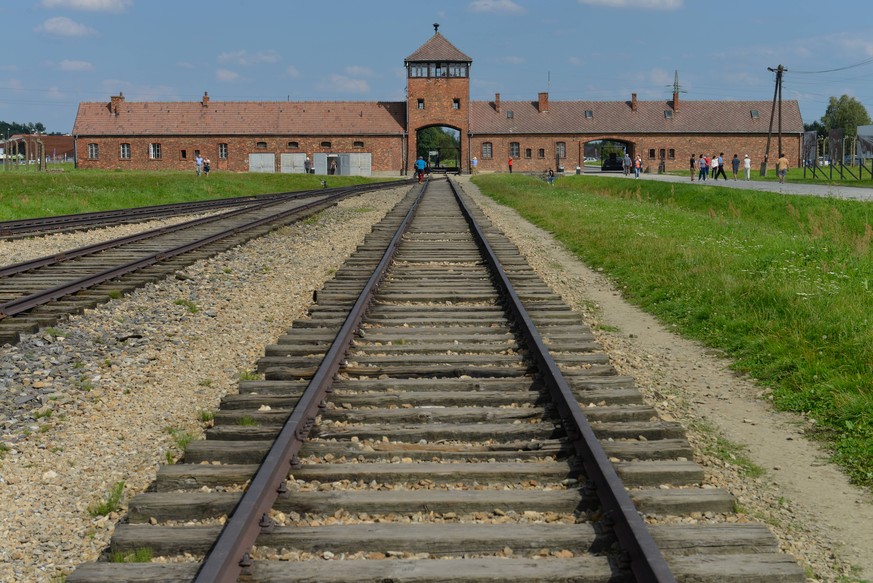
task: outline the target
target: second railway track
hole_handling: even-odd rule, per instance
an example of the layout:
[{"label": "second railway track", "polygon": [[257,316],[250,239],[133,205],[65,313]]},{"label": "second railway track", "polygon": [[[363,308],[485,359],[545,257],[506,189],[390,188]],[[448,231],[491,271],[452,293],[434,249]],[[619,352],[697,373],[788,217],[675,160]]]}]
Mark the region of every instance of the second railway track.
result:
[{"label": "second railway track", "polygon": [[[446,180],[429,185],[403,237],[394,233],[413,203],[411,196],[375,228],[366,242],[319,294],[308,319],[298,321],[259,361],[264,380],[241,382],[239,395],[226,397],[205,440],[189,444],[182,463],[162,467],[152,490],[131,500],[127,520],[117,526],[111,549],[121,557],[146,548],[156,558],[152,563],[91,563],[80,566],[67,582],[167,581],[285,581],[804,581],[803,572],[791,557],[778,553],[775,539],[762,524],[691,525],[682,519],[697,511],[728,515],[734,503],[728,492],[701,487],[704,477],[678,424],[663,422],[645,405],[631,378],[618,376],[582,321],[540,280],[512,244],[471,208],[489,244],[478,244]],[[646,529],[638,512],[676,517],[673,523]],[[396,244],[396,253],[390,261],[382,255]],[[371,297],[358,295],[380,282]],[[500,261],[492,266],[488,247]]]}]

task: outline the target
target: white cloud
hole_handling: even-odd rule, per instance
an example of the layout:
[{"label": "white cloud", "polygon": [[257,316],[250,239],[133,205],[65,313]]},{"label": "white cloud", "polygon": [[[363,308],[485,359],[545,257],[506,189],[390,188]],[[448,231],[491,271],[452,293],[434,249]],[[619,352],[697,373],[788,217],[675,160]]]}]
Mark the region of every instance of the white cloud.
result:
[{"label": "white cloud", "polygon": [[244,49],[238,51],[221,53],[218,57],[218,62],[224,64],[235,64],[241,66],[251,66],[262,63],[275,63],[281,60],[280,54],[273,50],[259,51],[254,53],[250,53]]},{"label": "white cloud", "polygon": [[369,85],[365,80],[359,79],[354,79],[346,76],[334,74],[329,77],[328,80],[319,85],[319,90],[359,94],[369,92]]},{"label": "white cloud", "polygon": [[581,4],[585,4],[616,8],[633,8],[663,10],[676,10],[682,8],[684,0],[577,0]]},{"label": "white cloud", "polygon": [[219,81],[224,82],[232,82],[236,81],[240,79],[240,75],[233,71],[226,69],[218,69],[216,72],[216,77]]},{"label": "white cloud", "polygon": [[42,24],[33,30],[54,36],[65,37],[83,37],[95,34],[94,30],[84,25],[78,23],[66,17],[55,17],[47,20]]},{"label": "white cloud", "polygon": [[59,70],[73,72],[91,71],[95,68],[92,63],[86,61],[76,60],[62,60],[57,64]]},{"label": "white cloud", "polygon": [[511,0],[473,0],[468,7],[469,11],[484,13],[524,13],[525,9]]},{"label": "white cloud", "polygon": [[290,77],[295,79],[300,77],[300,72],[295,66],[291,65],[289,65],[286,69],[286,74]]},{"label": "white cloud", "polygon": [[356,77],[374,77],[374,72],[370,69],[365,67],[357,66],[347,66],[344,70],[348,75]]},{"label": "white cloud", "polygon": [[133,5],[132,0],[42,0],[42,5],[47,8],[66,8],[75,10],[108,12],[122,12]]},{"label": "white cloud", "polygon": [[23,89],[23,84],[19,79],[8,78],[0,81],[0,89],[7,91],[19,91]]},{"label": "white cloud", "polygon": [[507,64],[512,65],[520,65],[524,63],[525,59],[521,57],[515,56],[506,56],[501,59],[501,61]]}]

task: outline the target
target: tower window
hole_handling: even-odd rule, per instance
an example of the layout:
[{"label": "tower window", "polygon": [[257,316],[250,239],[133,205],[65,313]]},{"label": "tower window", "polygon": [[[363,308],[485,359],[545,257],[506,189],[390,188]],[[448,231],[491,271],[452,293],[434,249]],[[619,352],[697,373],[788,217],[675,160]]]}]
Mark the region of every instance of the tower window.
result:
[{"label": "tower window", "polygon": [[459,110],[460,108],[460,99],[456,98],[454,99],[453,100],[453,109],[455,110]]},{"label": "tower window", "polygon": [[419,98],[417,101],[417,107],[419,110],[423,110],[425,107],[423,98]]}]

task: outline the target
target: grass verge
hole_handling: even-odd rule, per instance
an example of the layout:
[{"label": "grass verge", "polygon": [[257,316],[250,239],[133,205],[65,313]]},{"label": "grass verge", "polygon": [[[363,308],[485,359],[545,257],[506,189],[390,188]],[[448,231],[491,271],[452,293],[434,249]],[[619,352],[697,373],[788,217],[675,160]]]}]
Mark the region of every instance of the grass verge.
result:
[{"label": "grass verge", "polygon": [[857,484],[873,486],[873,228],[873,205],[862,202],[727,189],[696,185],[574,176],[562,179],[555,188],[527,176],[479,175],[474,181],[485,194],[517,210],[527,219],[550,232],[583,262],[608,274],[623,290],[626,298],[682,332],[733,357],[736,369],[752,376],[772,389],[771,398],[777,408],[805,414],[831,449],[835,459]]}]

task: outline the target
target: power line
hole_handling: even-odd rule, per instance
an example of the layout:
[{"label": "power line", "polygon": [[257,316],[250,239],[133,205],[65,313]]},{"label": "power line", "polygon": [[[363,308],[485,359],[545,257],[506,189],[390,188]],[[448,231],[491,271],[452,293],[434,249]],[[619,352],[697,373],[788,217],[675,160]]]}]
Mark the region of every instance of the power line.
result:
[{"label": "power line", "polygon": [[846,70],[862,66],[868,64],[873,63],[873,58],[869,58],[861,62],[846,66],[833,69],[816,71],[799,71],[792,68],[792,72],[796,74],[817,74],[837,72]]}]

